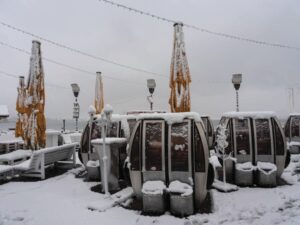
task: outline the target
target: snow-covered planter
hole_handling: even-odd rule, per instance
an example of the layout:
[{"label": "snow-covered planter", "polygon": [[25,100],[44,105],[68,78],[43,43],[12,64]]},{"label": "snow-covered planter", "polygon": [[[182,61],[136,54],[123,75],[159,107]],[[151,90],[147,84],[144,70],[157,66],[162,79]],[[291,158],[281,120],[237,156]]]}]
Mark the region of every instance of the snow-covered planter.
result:
[{"label": "snow-covered planter", "polygon": [[148,213],[161,214],[165,212],[165,198],[164,193],[166,189],[166,188],[165,184],[161,181],[148,181],[144,183],[142,188],[143,212]]},{"label": "snow-covered planter", "polygon": [[179,181],[174,181],[170,183],[168,190],[170,194],[170,209],[172,214],[180,216],[188,216],[193,214],[194,213],[193,200],[193,189],[189,184],[183,183]]},{"label": "snow-covered planter", "polygon": [[255,166],[253,166],[251,162],[246,162],[244,163],[236,163],[235,166],[235,181],[236,185],[243,186],[249,186],[253,185],[253,171],[256,169]]},{"label": "snow-covered planter", "polygon": [[277,167],[275,164],[267,162],[257,162],[257,184],[260,186],[275,186],[277,185],[276,178],[277,171]]},{"label": "snow-covered planter", "polygon": [[300,154],[300,142],[292,141],[293,142],[288,142],[289,153],[290,152],[292,154]]},{"label": "snow-covered planter", "polygon": [[95,160],[97,161],[88,161],[86,165],[86,167],[89,181],[90,180],[100,180],[101,176],[100,178],[100,167],[99,160]]}]

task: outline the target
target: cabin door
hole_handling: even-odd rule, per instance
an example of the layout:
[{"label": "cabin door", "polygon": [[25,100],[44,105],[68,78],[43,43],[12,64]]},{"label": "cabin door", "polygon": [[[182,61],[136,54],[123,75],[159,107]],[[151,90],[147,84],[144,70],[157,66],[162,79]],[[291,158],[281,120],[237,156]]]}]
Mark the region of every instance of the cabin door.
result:
[{"label": "cabin door", "polygon": [[176,123],[169,125],[169,129],[168,136],[169,134],[168,142],[169,140],[168,148],[169,146],[168,153],[168,161],[169,181],[171,182],[177,180],[188,184],[192,184],[192,176],[191,153],[191,121],[187,120],[179,123]]},{"label": "cabin door", "polygon": [[164,129],[165,125],[164,121],[158,120],[154,120],[150,121],[144,121],[143,128],[143,145],[142,166],[143,164],[142,170],[143,182],[151,180],[159,180],[164,181],[166,180],[165,173],[165,152]]},{"label": "cabin door", "polygon": [[233,118],[234,136],[234,155],[237,160],[237,163],[252,162],[252,155],[253,153],[252,148],[253,150],[251,139],[250,124],[250,120],[249,118],[245,118],[241,119],[235,118],[234,120]]},{"label": "cabin door", "polygon": [[255,162],[266,162],[275,163],[274,160],[274,155],[273,138],[271,126],[271,120],[269,119],[256,119],[252,121],[254,121],[254,125],[255,145]]}]

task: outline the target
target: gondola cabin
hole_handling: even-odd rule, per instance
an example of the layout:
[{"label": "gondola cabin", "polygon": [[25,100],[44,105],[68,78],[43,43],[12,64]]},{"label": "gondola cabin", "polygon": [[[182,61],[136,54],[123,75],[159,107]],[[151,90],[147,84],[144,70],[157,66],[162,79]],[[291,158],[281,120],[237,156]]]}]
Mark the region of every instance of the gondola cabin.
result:
[{"label": "gondola cabin", "polygon": [[294,114],[290,114],[286,122],[284,127],[286,139],[288,143],[290,153],[295,154],[300,154],[300,113],[292,113]]},{"label": "gondola cabin", "polygon": [[204,115],[206,116],[201,116],[201,118],[203,122],[205,128],[206,134],[206,136],[210,150],[213,147],[215,139],[215,135],[214,128],[213,124],[210,118],[211,117]]},{"label": "gondola cabin", "polygon": [[[135,194],[138,199],[142,199],[144,212],[163,213],[169,205],[172,213],[183,215],[189,215],[199,208],[206,196],[207,192],[208,162],[209,153],[208,146],[202,121],[198,113],[165,113],[163,114],[142,114],[137,117],[137,123],[130,138],[129,147],[129,162],[130,178]],[[166,196],[170,196],[170,204],[165,203]]]},{"label": "gondola cabin", "polygon": [[[102,115],[95,115],[93,119],[92,125],[90,130],[90,122],[87,122],[82,134],[79,152],[79,158],[84,165],[86,165],[88,161],[93,160],[98,160],[98,156],[94,148],[91,144],[91,140],[102,138],[101,133],[101,126],[98,125],[97,121]],[[107,137],[126,137],[129,141],[130,134],[134,127],[136,122],[136,116],[132,115],[123,115],[113,114],[111,121],[107,129]],[[123,163],[127,155],[126,152],[126,146],[120,149],[120,160],[121,158]]]},{"label": "gondola cabin", "polygon": [[255,184],[263,186],[276,186],[276,178],[280,177],[285,167],[286,157],[287,153],[286,148],[285,136],[280,123],[274,112],[230,112],[223,114],[220,123],[221,124],[226,127],[228,134],[227,140],[228,142],[228,146],[225,151],[227,155],[231,155],[232,157],[225,161],[226,169],[226,178],[237,184],[246,186]]}]

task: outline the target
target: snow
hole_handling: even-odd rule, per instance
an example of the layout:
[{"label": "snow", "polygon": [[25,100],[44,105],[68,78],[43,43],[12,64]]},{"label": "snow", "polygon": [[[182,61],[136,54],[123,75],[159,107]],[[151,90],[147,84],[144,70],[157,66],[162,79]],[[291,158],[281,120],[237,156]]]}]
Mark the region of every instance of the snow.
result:
[{"label": "snow", "polygon": [[267,118],[276,117],[276,116],[275,112],[269,111],[254,111],[252,112],[229,112],[223,113],[223,117],[237,118],[242,119],[246,117],[250,117],[256,119],[260,119]]},{"label": "snow", "polygon": [[51,129],[47,129],[46,131],[46,135],[59,135],[61,132],[57,130]]},{"label": "snow", "polygon": [[300,116],[300,113],[299,113],[293,112],[295,113],[290,113],[289,116]]},{"label": "snow", "polygon": [[[127,143],[127,139],[125,138],[114,138],[108,137],[106,138],[105,139],[105,143],[108,144],[120,144]],[[93,144],[103,144],[103,139],[101,138],[97,138],[99,139],[95,139],[90,142]]]},{"label": "snow", "polygon": [[238,189],[238,187],[236,185],[222,182],[222,181],[215,179],[212,185],[215,188],[220,191],[224,192],[228,192],[237,191]]},{"label": "snow", "polygon": [[292,141],[293,142],[289,142],[287,143],[288,147],[291,146],[300,146],[300,142]]},{"label": "snow", "polygon": [[89,167],[99,167],[100,165],[99,160],[93,161],[91,160],[87,162],[86,166]]},{"label": "snow", "polygon": [[7,105],[0,105],[0,117],[8,117],[9,115],[8,109]]},{"label": "snow", "polygon": [[171,193],[177,193],[181,195],[182,197],[191,195],[193,192],[193,188],[189,185],[185,183],[179,182],[181,181],[175,180],[177,181],[173,181],[170,183],[168,188],[167,191]]},{"label": "snow", "polygon": [[244,162],[246,163],[236,163],[236,169],[242,171],[252,171],[256,169],[256,167],[251,164],[253,163],[249,162]]},{"label": "snow", "polygon": [[148,181],[144,183],[142,189],[142,193],[150,195],[160,195],[158,194],[162,195],[164,190],[166,189],[166,188],[165,184],[161,181]]},{"label": "snow", "polygon": [[270,174],[277,171],[277,166],[275,164],[267,162],[257,162],[257,170],[258,170],[267,175],[271,175]]},{"label": "snow", "polygon": [[209,158],[209,162],[213,165],[214,168],[222,167],[222,166],[219,161],[217,156],[215,155],[214,155]]},{"label": "snow", "polygon": [[10,171],[14,168],[13,167],[8,165],[0,165],[0,174],[3,173]]},{"label": "snow", "polygon": [[94,106],[92,105],[90,105],[88,109],[88,114],[90,115],[94,115],[96,112],[96,110]]},{"label": "snow", "polygon": [[188,119],[189,118],[193,119],[197,122],[202,122],[202,120],[199,114],[195,112],[184,112],[182,113],[149,113],[141,114],[137,115],[137,120],[148,119],[162,119],[166,121],[169,125],[176,123],[184,122],[183,121],[184,119]]},{"label": "snow", "polygon": [[32,152],[31,150],[15,150],[15,151],[8,153],[0,155],[0,162],[7,161],[13,161],[15,160],[24,158],[29,157],[31,156]]}]

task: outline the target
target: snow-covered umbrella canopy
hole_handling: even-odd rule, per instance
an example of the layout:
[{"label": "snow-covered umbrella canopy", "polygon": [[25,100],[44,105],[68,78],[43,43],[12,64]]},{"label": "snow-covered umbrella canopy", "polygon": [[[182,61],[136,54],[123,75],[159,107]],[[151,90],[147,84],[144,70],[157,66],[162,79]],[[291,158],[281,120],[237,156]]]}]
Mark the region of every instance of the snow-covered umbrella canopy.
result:
[{"label": "snow-covered umbrella canopy", "polygon": [[24,127],[26,123],[27,120],[25,100],[26,100],[26,89],[24,81],[24,76],[20,76],[19,79],[19,85],[17,89],[18,92],[16,104],[16,110],[18,114],[18,118],[16,123],[15,134],[16,137],[22,137],[24,140]]},{"label": "snow-covered umbrella canopy", "polygon": [[104,105],[103,87],[102,76],[101,77],[101,72],[97,72],[96,75],[95,92],[95,98],[94,102],[96,111],[96,114],[100,114],[102,112]]},{"label": "snow-covered umbrella canopy", "polygon": [[45,100],[44,75],[42,63],[41,53],[40,46],[40,42],[36,41],[32,41],[32,52],[30,60],[30,67],[28,80],[27,87],[27,96],[26,103],[28,107],[27,109],[28,121],[26,129],[26,135],[25,144],[30,148],[34,150],[45,147],[46,138],[45,133],[46,127],[46,123],[44,114]]},{"label": "snow-covered umbrella canopy", "polygon": [[170,81],[169,85],[171,89],[171,92],[169,101],[171,112],[186,112],[190,111],[191,106],[190,101],[190,91],[189,86],[191,82],[190,72],[189,69],[185,49],[184,38],[182,29],[183,25],[182,23],[174,23],[174,36],[173,51],[171,63]]}]

